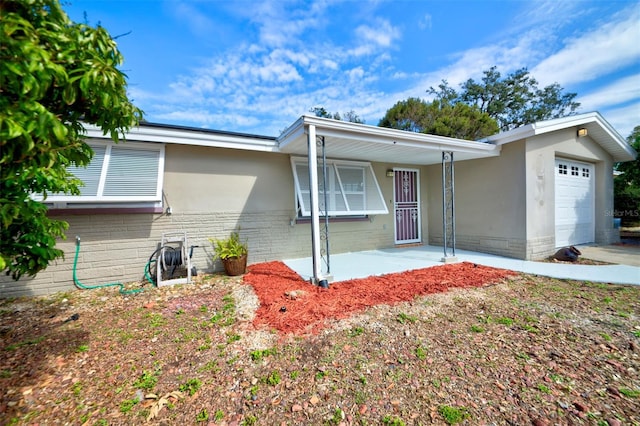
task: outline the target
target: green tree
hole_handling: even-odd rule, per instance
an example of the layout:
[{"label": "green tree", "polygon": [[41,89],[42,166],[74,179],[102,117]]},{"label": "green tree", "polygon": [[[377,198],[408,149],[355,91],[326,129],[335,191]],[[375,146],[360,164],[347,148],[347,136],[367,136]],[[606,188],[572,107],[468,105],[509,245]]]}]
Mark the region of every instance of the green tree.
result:
[{"label": "green tree", "polygon": [[17,279],[25,274],[34,275],[45,268],[55,259],[63,256],[63,252],[55,247],[57,238],[64,238],[68,223],[47,217],[47,207],[37,198],[56,193],[79,194],[80,181],[68,171],[68,166],[87,166],[94,153],[83,140],[84,130],[83,123],[97,125],[116,142],[123,136],[125,131],[139,122],[143,113],[131,103],[126,94],[126,75],[117,68],[123,60],[114,40],[104,28],[72,22],[56,0],[2,0],[0,4],[0,224],[0,268]]},{"label": "green tree", "polygon": [[[614,207],[616,211],[616,216],[622,218],[622,222],[627,225],[636,223],[640,221],[640,183],[640,156],[634,161],[617,163],[615,168],[620,174],[614,178]],[[638,152],[640,152],[640,126],[636,126],[627,139],[628,143]]]},{"label": "green tree", "polygon": [[503,78],[495,66],[483,72],[483,78],[479,81],[469,79],[461,85],[461,91],[457,92],[448,85],[447,81],[443,80],[436,90],[432,87],[426,92],[435,96],[437,100],[445,100],[451,103],[461,102],[471,106],[475,106],[482,112],[486,113],[498,122],[501,131],[506,131],[524,125],[536,122],[575,114],[580,104],[574,101],[577,93],[563,93],[563,89],[559,84],[555,83],[540,89],[537,80],[531,76],[527,69],[523,68],[512,73]]},{"label": "green tree", "polygon": [[317,117],[326,118],[343,121],[348,121],[348,122],[364,124],[364,120],[355,113],[355,111],[351,110],[345,113],[341,117],[340,113],[331,113],[327,111],[324,107],[315,107],[309,110],[314,113]]},{"label": "green tree", "polygon": [[378,125],[382,127],[387,127],[409,131],[438,135],[471,140],[476,140],[497,133],[498,129],[497,123],[488,114],[480,112],[478,108],[461,103],[451,103],[446,99],[437,99],[432,102],[427,102],[417,98],[408,98],[407,100],[398,102],[391,108],[387,112]]}]

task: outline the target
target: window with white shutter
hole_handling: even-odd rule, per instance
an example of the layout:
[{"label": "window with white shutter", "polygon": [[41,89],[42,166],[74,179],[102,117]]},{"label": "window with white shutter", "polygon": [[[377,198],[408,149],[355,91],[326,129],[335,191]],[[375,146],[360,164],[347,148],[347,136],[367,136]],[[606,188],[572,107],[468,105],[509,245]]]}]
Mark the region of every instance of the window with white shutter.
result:
[{"label": "window with white shutter", "polygon": [[85,184],[80,187],[80,195],[53,194],[43,201],[55,208],[82,207],[162,207],[162,180],[164,168],[164,144],[140,144],[128,142],[116,145],[112,143],[103,143],[91,141],[89,144],[95,153],[88,167],[71,167],[70,171]]},{"label": "window with white shutter", "polygon": [[[362,216],[388,213],[381,191],[370,163],[335,160],[327,160],[326,175],[325,181],[321,164],[318,165],[318,183],[319,209],[322,216],[326,211],[329,216]],[[309,176],[308,164],[306,158],[292,157],[292,164],[298,212],[301,217],[311,216]],[[326,191],[322,188],[326,181]],[[327,205],[325,208],[325,191]]]}]

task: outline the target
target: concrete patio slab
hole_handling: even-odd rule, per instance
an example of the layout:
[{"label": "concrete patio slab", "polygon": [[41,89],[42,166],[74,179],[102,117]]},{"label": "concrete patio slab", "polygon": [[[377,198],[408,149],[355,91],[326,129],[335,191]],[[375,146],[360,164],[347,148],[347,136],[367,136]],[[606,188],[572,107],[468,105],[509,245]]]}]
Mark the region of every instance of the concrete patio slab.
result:
[{"label": "concrete patio slab", "polygon": [[[404,247],[337,254],[331,256],[331,273],[334,282],[398,272],[442,265],[443,252],[441,247],[423,245],[425,246]],[[596,282],[640,285],[640,267],[627,265],[587,265],[560,263],[526,261],[482,253],[460,250],[456,250],[456,255],[459,260],[532,274],[557,278]],[[306,280],[311,278],[313,269],[311,257],[305,258],[284,260],[285,264]]]}]

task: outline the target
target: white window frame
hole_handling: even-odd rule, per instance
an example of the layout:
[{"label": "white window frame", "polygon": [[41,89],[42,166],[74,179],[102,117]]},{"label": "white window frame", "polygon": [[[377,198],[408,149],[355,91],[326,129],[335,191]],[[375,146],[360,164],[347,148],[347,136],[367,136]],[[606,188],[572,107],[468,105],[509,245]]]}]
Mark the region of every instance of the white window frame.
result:
[{"label": "white window frame", "polygon": [[[162,207],[162,194],[164,170],[165,152],[165,144],[125,142],[118,144],[107,142],[91,140],[86,142],[93,148],[105,148],[105,153],[102,162],[97,190],[97,195],[87,195],[49,194],[47,198],[43,200],[41,195],[36,197],[51,207],[56,208],[83,207],[115,207],[119,206],[130,207]],[[155,177],[155,190],[153,195],[104,195],[109,169],[111,165],[112,153],[115,149],[121,152],[127,150],[146,151],[158,153],[157,175]],[[69,167],[72,174],[75,167]],[[98,159],[94,158],[92,162]],[[82,193],[82,185],[80,189]]]},{"label": "white window frame", "polygon": [[[327,212],[328,216],[333,217],[361,216],[385,214],[389,213],[381,190],[371,164],[366,162],[326,159],[327,170],[332,170],[327,173],[329,180],[327,184],[329,191],[329,204],[335,207]],[[291,163],[294,180],[296,208],[300,217],[310,217],[311,213],[310,206],[305,203],[305,199],[309,199],[309,190],[303,190],[300,181],[297,166],[301,166],[308,170],[308,161],[306,157],[291,157]],[[360,170],[363,175],[362,190],[349,185],[341,174],[341,169]],[[320,164],[318,168],[319,192],[320,204],[324,200],[321,192],[322,180],[322,172]],[[364,209],[353,206],[353,197],[362,194],[362,200],[360,204]],[[371,188],[367,188],[367,173],[370,177],[370,184]],[[335,209],[337,203],[345,208],[340,210]],[[370,208],[368,206],[378,204],[380,208]],[[377,198],[377,202],[369,202],[371,198]],[[303,186],[307,187],[309,183],[305,181]],[[321,208],[320,214],[324,213]]]}]

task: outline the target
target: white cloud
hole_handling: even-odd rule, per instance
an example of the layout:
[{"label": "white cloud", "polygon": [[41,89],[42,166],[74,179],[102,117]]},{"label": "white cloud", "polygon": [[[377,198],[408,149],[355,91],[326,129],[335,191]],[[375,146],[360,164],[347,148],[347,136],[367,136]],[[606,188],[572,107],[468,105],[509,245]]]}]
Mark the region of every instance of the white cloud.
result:
[{"label": "white cloud", "polygon": [[640,125],[640,101],[637,101],[629,105],[623,107],[606,110],[600,112],[604,117],[618,132],[625,139],[630,135],[635,127]]},{"label": "white cloud", "polygon": [[[583,110],[588,111],[609,106],[622,104],[635,99],[640,99],[640,73],[634,75],[622,78],[608,85],[599,88],[584,96],[579,97],[575,100],[580,102]],[[640,120],[640,113],[637,119]]]},{"label": "white cloud", "polygon": [[555,82],[565,85],[578,83],[596,78],[639,61],[640,57],[640,7],[632,7],[614,17],[613,21],[605,24],[591,32],[565,41],[565,45],[561,50],[539,63],[532,72],[543,86]]}]

